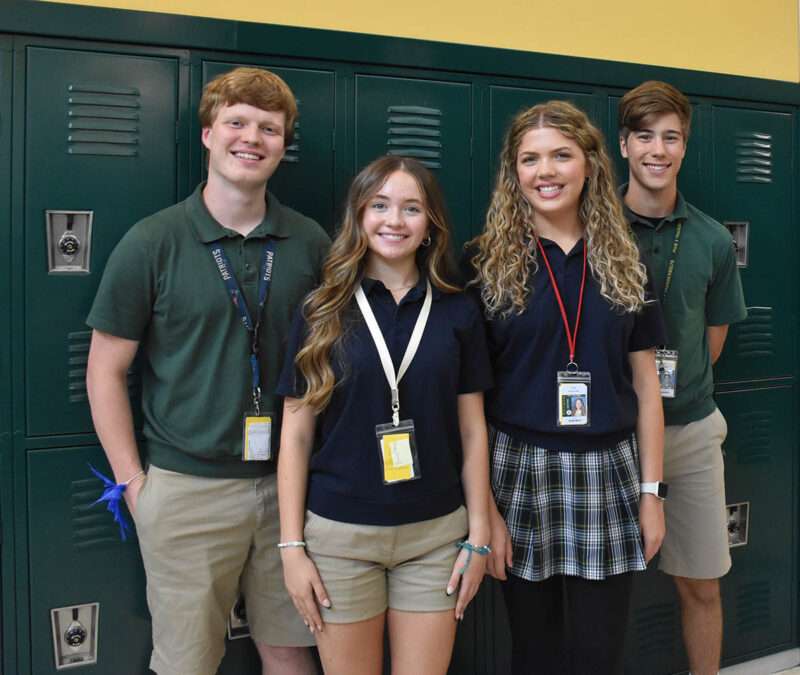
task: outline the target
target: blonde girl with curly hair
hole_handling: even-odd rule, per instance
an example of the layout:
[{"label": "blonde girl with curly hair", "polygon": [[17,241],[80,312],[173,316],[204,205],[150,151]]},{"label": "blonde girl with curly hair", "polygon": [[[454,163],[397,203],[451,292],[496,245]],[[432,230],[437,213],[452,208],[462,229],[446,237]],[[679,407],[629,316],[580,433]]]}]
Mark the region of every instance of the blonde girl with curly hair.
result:
[{"label": "blonde girl with curly hair", "polygon": [[321,286],[308,296],[295,322],[278,391],[285,399],[278,472],[282,556],[286,587],[304,621],[315,636],[326,675],[381,675],[384,628],[388,627],[393,675],[444,675],[448,668],[457,624],[482,581],[489,552],[489,496],[487,436],[482,393],[492,385],[483,319],[477,303],[454,284],[449,263],[449,229],[439,188],[431,172],[417,160],[388,156],[375,160],[357,175],[349,190],[341,227],[323,267]]},{"label": "blonde girl with curly hair", "polygon": [[496,506],[491,504],[492,546],[488,572],[502,581],[512,630],[512,673],[563,673],[601,675],[621,673],[632,576],[657,552],[664,534],[663,508],[658,495],[646,493],[662,476],[663,421],[653,348],[663,343],[663,324],[657,302],[651,300],[646,273],[614,189],[613,173],[601,134],[582,111],[567,102],[551,101],[518,113],[507,130],[484,232],[470,243],[465,262],[486,314],[496,385],[486,396],[486,415],[490,427],[491,475]]}]

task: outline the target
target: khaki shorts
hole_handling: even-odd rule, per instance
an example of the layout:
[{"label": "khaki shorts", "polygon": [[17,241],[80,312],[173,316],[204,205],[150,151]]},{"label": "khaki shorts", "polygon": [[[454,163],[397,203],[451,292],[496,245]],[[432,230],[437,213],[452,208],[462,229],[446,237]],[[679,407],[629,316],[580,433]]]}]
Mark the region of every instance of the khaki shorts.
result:
[{"label": "khaki shorts", "polygon": [[723,459],[721,446],[727,434],[727,423],[718,408],[705,418],[685,425],[670,425],[665,428],[664,479],[669,485],[669,493],[665,503],[666,535],[661,548],[659,569],[670,575],[699,579],[714,579],[722,576],[732,567],[728,543]]},{"label": "khaki shorts", "polygon": [[434,612],[451,610],[455,607],[456,595],[446,596],[446,589],[458,551],[455,544],[466,536],[469,529],[466,510],[463,506],[450,514],[430,520],[396,526],[377,526],[346,523],[327,519],[308,511],[306,515],[305,536],[308,554],[317,566],[332,605],[330,609],[321,607],[323,621],[333,623],[352,623],[368,619],[385,612],[387,608],[411,612]]},{"label": "khaki shorts", "polygon": [[214,675],[224,654],[227,619],[241,589],[244,596],[251,635],[256,642],[276,646],[304,646],[313,644],[313,639],[299,617],[285,589],[280,558],[276,545],[279,535],[275,475],[254,479],[213,479],[177,473],[151,466],[137,500],[135,521],[147,579],[147,598],[152,617],[153,649],[150,667],[160,675]]}]

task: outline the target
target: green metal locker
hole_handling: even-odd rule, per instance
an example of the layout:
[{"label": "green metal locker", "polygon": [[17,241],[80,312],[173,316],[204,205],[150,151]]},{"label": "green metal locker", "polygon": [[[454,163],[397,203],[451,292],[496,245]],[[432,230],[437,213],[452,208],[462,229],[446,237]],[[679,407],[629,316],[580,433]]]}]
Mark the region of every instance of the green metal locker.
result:
[{"label": "green metal locker", "polygon": [[[13,508],[11,472],[8,468],[12,465],[11,315],[11,176],[11,146],[12,40],[0,35],[0,268],[3,272],[0,276],[0,468],[0,528],[0,654],[9,655],[11,661],[15,648],[13,631],[14,589],[10,581],[13,577],[14,550],[13,545]],[[0,657],[0,671],[5,664]]]},{"label": "green metal locker", "polygon": [[355,115],[351,122],[355,129],[356,172],[379,155],[392,154],[414,157],[433,170],[444,192],[454,230],[455,249],[460,250],[460,245],[470,237],[472,206],[471,162],[471,147],[473,140],[472,115],[472,87],[468,83],[417,79],[410,77],[388,77],[357,73],[355,80]]},{"label": "green metal locker", "polygon": [[[268,64],[223,63],[215,61],[203,61],[203,84],[221,74],[241,65],[267,68],[285,80],[297,98],[299,113],[293,144],[288,148],[279,168],[269,182],[269,189],[285,204],[314,219],[331,233],[335,225],[332,215],[335,211],[334,195],[335,145],[335,73],[330,71],[278,67]],[[200,143],[199,137],[191,142]]]},{"label": "green metal locker", "polygon": [[[84,382],[90,332],[84,323],[108,255],[124,232],[138,220],[177,201],[178,63],[173,59],[30,46],[26,51],[25,206],[25,318],[26,432],[28,436],[92,432]],[[76,234],[79,250],[89,250],[88,273],[74,272],[48,273],[47,211],[91,212],[91,234]],[[53,238],[58,238],[58,223]]]}]

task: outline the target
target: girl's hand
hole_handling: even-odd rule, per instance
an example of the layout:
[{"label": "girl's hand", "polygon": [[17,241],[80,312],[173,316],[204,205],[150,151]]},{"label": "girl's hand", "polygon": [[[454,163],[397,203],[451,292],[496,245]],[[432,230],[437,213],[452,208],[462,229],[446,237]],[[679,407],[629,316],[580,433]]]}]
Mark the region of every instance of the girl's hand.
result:
[{"label": "girl's hand", "polygon": [[491,541],[490,545],[492,550],[488,557],[487,571],[493,577],[502,581],[506,580],[506,567],[512,567],[512,541],[504,519],[492,499],[489,511],[491,534]]},{"label": "girl's hand", "polygon": [[322,632],[323,624],[317,602],[329,609],[331,604],[316,567],[302,547],[282,549],[281,554],[283,565],[285,585],[296,608],[312,635],[317,631]]},{"label": "girl's hand", "polygon": [[663,502],[654,495],[650,494],[643,494],[640,498],[640,508],[639,512],[640,528],[644,549],[645,558],[648,563],[653,558],[660,548],[666,532]]},{"label": "girl's hand", "polygon": [[458,595],[455,610],[455,620],[462,620],[466,608],[477,592],[485,574],[488,555],[472,554],[468,566],[469,551],[462,549],[456,559],[446,592],[449,596],[458,589]]}]

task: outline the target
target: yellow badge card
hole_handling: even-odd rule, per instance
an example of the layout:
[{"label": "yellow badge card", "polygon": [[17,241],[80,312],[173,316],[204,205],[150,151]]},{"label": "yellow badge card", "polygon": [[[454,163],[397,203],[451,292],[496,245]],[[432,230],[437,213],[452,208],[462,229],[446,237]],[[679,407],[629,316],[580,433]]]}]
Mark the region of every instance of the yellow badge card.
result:
[{"label": "yellow badge card", "polygon": [[244,461],[265,461],[272,459],[271,446],[271,434],[272,416],[261,416],[247,415],[244,419],[243,456]]},{"label": "yellow badge card", "polygon": [[414,470],[414,463],[409,433],[383,434],[381,441],[384,469],[384,482],[389,483],[413,479],[415,477]]}]

